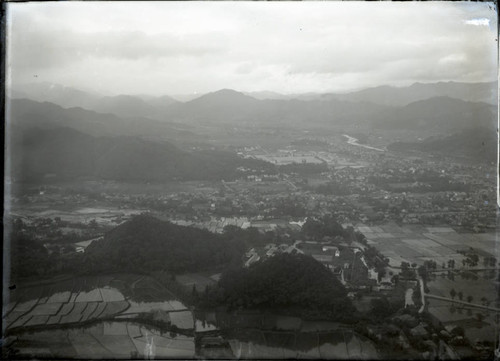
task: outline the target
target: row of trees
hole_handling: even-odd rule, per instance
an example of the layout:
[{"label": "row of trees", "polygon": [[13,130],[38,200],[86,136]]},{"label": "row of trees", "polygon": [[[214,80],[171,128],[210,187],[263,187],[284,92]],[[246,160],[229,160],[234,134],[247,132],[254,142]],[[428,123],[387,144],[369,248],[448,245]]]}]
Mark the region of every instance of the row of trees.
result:
[{"label": "row of trees", "polygon": [[[453,287],[449,292],[452,299],[455,299],[455,297],[458,297],[459,300],[462,301],[464,300],[464,295],[462,291],[461,290],[457,292]],[[482,305],[486,306],[486,307],[490,305],[491,302],[485,297],[483,295],[480,300]],[[474,297],[472,295],[468,295],[465,300],[468,302],[468,303],[472,303],[474,299]]]}]

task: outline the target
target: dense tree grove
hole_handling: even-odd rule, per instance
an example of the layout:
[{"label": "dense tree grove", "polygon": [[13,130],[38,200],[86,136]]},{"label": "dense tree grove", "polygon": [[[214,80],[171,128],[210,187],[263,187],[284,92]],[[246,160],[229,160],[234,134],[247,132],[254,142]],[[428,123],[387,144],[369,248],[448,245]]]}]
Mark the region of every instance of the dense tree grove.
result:
[{"label": "dense tree grove", "polygon": [[55,251],[50,251],[44,246],[42,241],[36,239],[32,233],[21,231],[20,222],[13,222],[8,237],[4,242],[4,252],[6,252],[10,263],[9,268],[10,273],[8,281],[14,284],[18,278],[38,278],[66,272],[72,272],[72,270],[79,270],[79,266],[81,258],[79,254],[63,254],[57,248]]},{"label": "dense tree grove", "polygon": [[280,254],[254,264],[248,268],[239,268],[229,270],[223,274],[217,286],[206,293],[205,302],[207,306],[223,305],[231,309],[248,309],[269,310],[292,314],[311,319],[326,319],[347,322],[351,322],[356,319],[354,307],[346,295],[346,290],[330,271],[311,257],[299,254]]},{"label": "dense tree grove", "polygon": [[348,235],[341,225],[334,216],[330,215],[326,215],[320,219],[308,218],[306,222],[302,228],[302,233],[305,237],[320,240],[324,237],[334,237],[339,236],[344,237]]},{"label": "dense tree grove", "polygon": [[198,271],[215,266],[229,264],[232,260],[239,261],[244,252],[245,247],[243,242],[216,234],[200,229],[175,225],[169,222],[165,222],[148,215],[143,215],[135,217],[131,220],[107,233],[103,241],[92,243],[85,252],[84,267],[90,272],[103,271],[150,272],[157,270],[164,270],[174,273],[190,271]]}]

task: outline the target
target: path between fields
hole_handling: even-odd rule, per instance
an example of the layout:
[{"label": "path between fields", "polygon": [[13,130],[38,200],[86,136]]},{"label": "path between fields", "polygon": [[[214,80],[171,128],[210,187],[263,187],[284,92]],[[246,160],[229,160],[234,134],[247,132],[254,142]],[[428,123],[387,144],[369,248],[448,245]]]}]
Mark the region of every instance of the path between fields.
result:
[{"label": "path between fields", "polygon": [[458,300],[446,297],[439,296],[426,293],[424,297],[440,300],[447,301],[455,303],[457,303],[472,307],[484,309],[492,311],[500,312],[500,309],[498,308],[481,305]]},{"label": "path between fields", "polygon": [[422,313],[424,311],[425,307],[425,296],[424,283],[422,278],[419,274],[418,279],[420,287],[421,297],[421,303],[422,303],[421,307],[418,312],[418,313]]}]

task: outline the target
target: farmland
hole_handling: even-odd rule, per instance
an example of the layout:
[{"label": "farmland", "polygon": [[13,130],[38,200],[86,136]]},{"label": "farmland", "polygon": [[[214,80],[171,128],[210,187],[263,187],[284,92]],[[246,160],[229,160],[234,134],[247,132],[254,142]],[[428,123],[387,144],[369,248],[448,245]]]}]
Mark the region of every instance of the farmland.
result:
[{"label": "farmland", "polygon": [[234,354],[237,358],[256,358],[275,359],[291,358],[295,359],[300,358],[314,358],[319,359],[325,357],[339,359],[372,359],[377,357],[377,353],[372,343],[355,334],[351,331],[345,330],[339,330],[332,332],[321,332],[299,333],[299,334],[288,332],[265,332],[254,330],[246,330],[236,338],[230,339],[229,343]]},{"label": "farmland", "polygon": [[472,341],[479,340],[486,340],[492,342],[494,342],[496,338],[496,331],[498,326],[495,320],[497,316],[496,312],[458,305],[454,305],[450,302],[438,300],[431,300],[427,311],[433,316],[442,322],[445,327],[449,327],[460,326],[464,328],[466,337]]},{"label": "farmland", "polygon": [[[182,336],[177,332],[194,331],[194,322],[193,315],[182,302],[175,299],[171,293],[150,277],[122,274],[123,275],[96,277],[82,277],[41,285],[22,285],[11,292],[10,304],[4,308],[4,320],[7,327],[7,334],[13,334],[17,337],[16,346],[20,356],[75,358],[129,358],[134,355],[140,357],[153,354],[157,357],[174,358],[192,358],[194,354],[194,336]],[[153,315],[163,312],[166,316],[160,320],[176,327],[177,333],[164,334],[154,327],[138,323],[143,321],[144,313]]]},{"label": "farmland", "polygon": [[390,224],[371,227],[361,224],[356,228],[365,235],[369,244],[373,245],[385,256],[389,258],[391,266],[398,266],[403,262],[422,264],[426,260],[433,260],[439,265],[452,259],[459,265],[464,258],[463,254],[458,254],[457,250],[462,250],[471,247],[486,255],[496,256],[492,253],[495,249],[496,235],[493,233],[475,234],[471,233],[459,233],[450,227],[428,227],[417,225],[409,225],[401,226],[394,224]]},{"label": "farmland", "polygon": [[[115,277],[82,277],[46,285],[20,287],[11,293],[10,304],[4,309],[4,318],[8,330],[13,331],[24,327],[67,326],[112,319],[117,316],[123,314],[136,315],[156,309],[162,309],[166,311],[186,311],[187,309],[182,303],[178,301],[165,289],[149,277],[145,277],[126,275],[120,275]],[[192,322],[180,321],[181,326],[188,325],[193,329]],[[125,286],[131,280],[130,286]]]},{"label": "farmland", "polygon": [[105,358],[143,358],[147,355],[153,354],[158,358],[194,358],[194,337],[170,334],[163,334],[156,329],[132,322],[100,322],[95,325],[85,328],[73,328],[62,330],[48,330],[22,334],[19,341],[23,346],[20,350],[20,356],[42,356],[60,358],[100,359]]}]

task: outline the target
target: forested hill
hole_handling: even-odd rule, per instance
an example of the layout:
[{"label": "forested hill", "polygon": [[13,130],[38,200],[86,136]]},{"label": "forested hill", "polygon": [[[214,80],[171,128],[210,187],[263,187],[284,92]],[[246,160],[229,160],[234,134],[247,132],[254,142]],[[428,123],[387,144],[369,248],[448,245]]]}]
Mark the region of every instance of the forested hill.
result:
[{"label": "forested hill", "polygon": [[159,220],[149,215],[141,215],[135,217],[107,233],[102,241],[92,243],[86,250],[84,260],[84,267],[87,271],[96,272],[146,272],[163,270],[174,273],[202,270],[216,266],[222,266],[234,261],[239,263],[244,252],[244,244],[235,240],[197,228],[180,226],[164,221]]},{"label": "forested hill", "polygon": [[168,142],[146,140],[139,137],[118,136],[114,137],[95,137],[64,126],[51,129],[36,128],[27,130],[16,130],[11,137],[11,152],[13,175],[15,179],[38,181],[50,175],[54,179],[70,179],[85,178],[108,179],[120,181],[151,181],[225,179],[231,179],[237,176],[237,168],[242,166],[253,169],[269,169],[273,166],[260,160],[244,159],[231,152],[211,150],[199,151],[185,151]]},{"label": "forested hill", "polygon": [[408,150],[414,150],[424,152],[439,154],[460,156],[470,158],[482,162],[495,162],[497,158],[498,137],[495,129],[482,128],[468,129],[462,131],[445,137],[434,137],[423,140],[425,141],[411,143],[397,142],[388,146],[389,150],[403,151]]},{"label": "forested hill", "polygon": [[347,297],[345,288],[329,270],[310,256],[298,254],[280,254],[254,264],[250,267],[226,271],[222,276],[217,287],[210,292],[208,303],[212,305],[224,305],[230,309],[248,309],[269,310],[296,315],[308,319],[323,319],[347,322],[352,321],[355,310],[351,302]]}]

